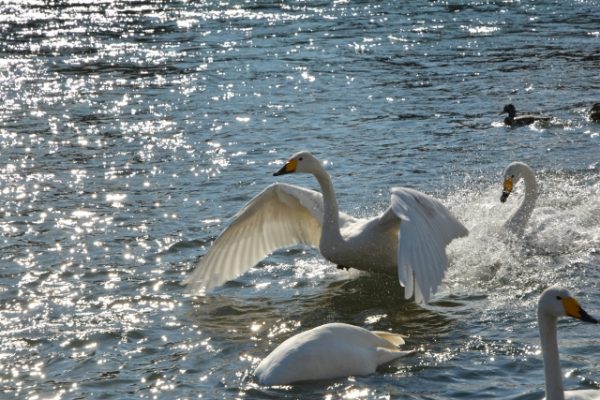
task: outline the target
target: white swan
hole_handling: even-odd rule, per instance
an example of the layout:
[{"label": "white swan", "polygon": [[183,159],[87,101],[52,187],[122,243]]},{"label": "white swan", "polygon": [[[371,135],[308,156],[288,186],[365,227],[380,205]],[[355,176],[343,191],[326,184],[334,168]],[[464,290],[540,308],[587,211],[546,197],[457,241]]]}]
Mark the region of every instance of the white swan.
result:
[{"label": "white swan", "polygon": [[396,347],[405,343],[400,335],[388,332],[369,331],[363,328],[342,323],[329,323],[303,332],[287,339],[273,350],[268,356],[261,361],[255,371],[255,375],[260,383],[266,385],[285,385],[296,382],[373,374],[378,366],[414,351],[401,351]]},{"label": "white swan", "polygon": [[503,192],[500,199],[504,204],[512,191],[514,187],[522,178],[525,184],[525,193],[523,201],[517,210],[505,223],[506,227],[517,234],[522,235],[526,224],[530,217],[535,207],[538,196],[538,187],[534,173],[530,167],[526,164],[521,162],[513,162],[506,167],[504,174]]},{"label": "white swan", "polygon": [[600,399],[600,390],[593,389],[589,390],[564,391],[559,356],[559,351],[557,341],[557,318],[564,316],[568,316],[576,318],[586,322],[598,323],[598,321],[588,315],[566,289],[556,288],[549,288],[543,292],[538,303],[538,321],[543,359],[545,376],[546,396],[546,400],[580,399],[596,400]]},{"label": "white swan", "polygon": [[313,174],[319,182],[323,194],[297,186],[278,183],[272,184],[248,203],[233,219],[228,227],[223,231],[200,261],[187,282],[192,293],[201,293],[237,276],[250,268],[274,250],[291,245],[304,244],[319,248],[322,256],[341,267],[398,274],[400,283],[405,287],[405,296],[408,300],[414,293],[416,303],[427,302],[442,281],[447,267],[446,245],[455,238],[467,235],[468,231],[440,202],[420,192],[406,188],[391,188],[391,206],[380,215],[371,219],[357,219],[339,211],[331,178],[317,159],[308,152],[301,152],[294,155],[275,175],[303,172]]}]

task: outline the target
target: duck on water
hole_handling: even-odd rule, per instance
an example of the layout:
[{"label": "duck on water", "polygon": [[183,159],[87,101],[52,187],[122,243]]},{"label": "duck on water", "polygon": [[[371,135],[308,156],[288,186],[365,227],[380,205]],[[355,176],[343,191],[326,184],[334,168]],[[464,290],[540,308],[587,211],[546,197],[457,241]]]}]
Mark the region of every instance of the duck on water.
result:
[{"label": "duck on water", "polygon": [[600,122],[600,103],[594,103],[591,108],[589,112],[589,117],[591,121],[596,122]]},{"label": "duck on water", "polygon": [[542,122],[546,122],[551,121],[552,117],[544,115],[538,114],[529,114],[521,115],[517,116],[517,112],[515,106],[512,104],[507,104],[503,109],[500,114],[508,113],[508,116],[504,119],[504,123],[509,126],[515,127],[529,125],[534,123],[538,121]]}]

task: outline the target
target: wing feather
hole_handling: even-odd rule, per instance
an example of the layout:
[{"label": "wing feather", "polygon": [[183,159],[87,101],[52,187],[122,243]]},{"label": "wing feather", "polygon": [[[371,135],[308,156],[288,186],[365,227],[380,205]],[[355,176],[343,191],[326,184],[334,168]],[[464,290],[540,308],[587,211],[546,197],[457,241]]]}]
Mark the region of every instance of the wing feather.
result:
[{"label": "wing feather", "polygon": [[391,192],[391,209],[401,219],[398,252],[398,274],[401,285],[405,287],[405,295],[407,299],[414,295],[417,303],[427,302],[443,280],[448,264],[445,248],[453,239],[467,235],[468,231],[449,211],[444,205],[437,200],[420,192],[406,188],[393,188]]},{"label": "wing feather", "polygon": [[186,282],[191,293],[198,294],[205,290],[209,290],[243,273],[272,252],[280,248],[301,244],[318,247],[320,239],[323,211],[322,195],[318,192],[293,185],[275,183],[268,187],[250,201],[232,219],[228,227],[219,235],[205,255],[200,260],[195,269]]}]

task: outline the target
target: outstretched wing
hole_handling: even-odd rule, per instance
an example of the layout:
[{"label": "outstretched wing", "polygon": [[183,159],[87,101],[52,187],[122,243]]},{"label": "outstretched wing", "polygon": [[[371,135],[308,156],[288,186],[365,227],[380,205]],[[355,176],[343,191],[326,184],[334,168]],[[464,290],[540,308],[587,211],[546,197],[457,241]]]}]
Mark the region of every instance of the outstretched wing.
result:
[{"label": "outstretched wing", "polygon": [[276,183],[271,185],[255,197],[239,212],[233,217],[228,227],[220,234],[206,254],[202,257],[192,274],[185,282],[192,294],[200,294],[203,289],[209,290],[241,274],[253,266],[269,254],[277,249],[303,243],[317,248],[320,240],[323,212],[323,204],[322,195],[318,192],[293,185]]},{"label": "outstretched wing", "polygon": [[396,216],[401,219],[398,252],[398,274],[401,285],[405,287],[405,296],[408,300],[414,293],[416,303],[427,302],[443,280],[448,264],[445,248],[453,239],[467,235],[468,231],[449,211],[446,207],[437,200],[418,191],[406,188],[392,188],[391,193],[391,208]]}]

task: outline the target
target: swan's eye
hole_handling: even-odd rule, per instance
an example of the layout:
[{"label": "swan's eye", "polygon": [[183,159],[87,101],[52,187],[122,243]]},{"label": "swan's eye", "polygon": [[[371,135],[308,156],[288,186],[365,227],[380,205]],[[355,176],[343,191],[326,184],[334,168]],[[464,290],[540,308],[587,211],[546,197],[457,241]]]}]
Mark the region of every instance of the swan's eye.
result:
[{"label": "swan's eye", "polygon": [[302,161],[303,159],[303,157],[301,157],[300,156],[299,161]]},{"label": "swan's eye", "polygon": [[515,175],[513,175],[515,174],[511,175],[511,179],[512,177],[514,180]]},{"label": "swan's eye", "polygon": [[561,299],[562,301],[562,297],[560,296],[556,296],[556,299],[560,301]]}]

